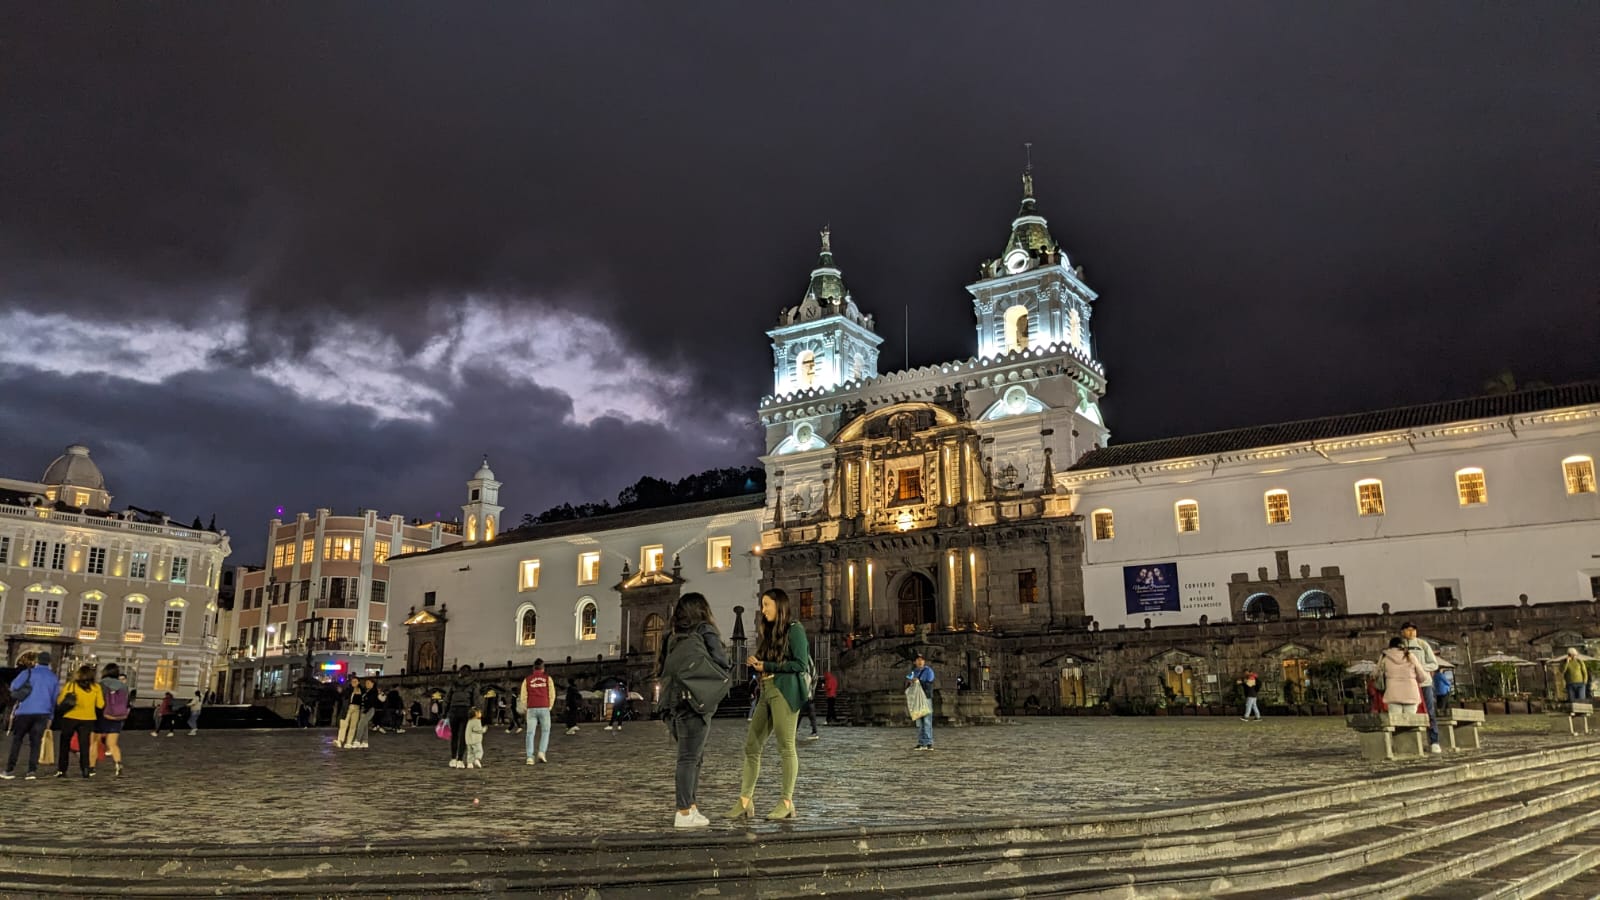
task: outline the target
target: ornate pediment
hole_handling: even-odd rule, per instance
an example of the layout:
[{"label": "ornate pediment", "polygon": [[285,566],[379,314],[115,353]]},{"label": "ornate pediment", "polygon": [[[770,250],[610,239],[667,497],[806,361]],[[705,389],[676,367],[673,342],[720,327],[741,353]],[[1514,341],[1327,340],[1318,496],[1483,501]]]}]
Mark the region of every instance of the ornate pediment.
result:
[{"label": "ornate pediment", "polygon": [[407,626],[433,624],[438,622],[439,618],[427,610],[423,610],[414,613],[405,620],[403,624]]}]

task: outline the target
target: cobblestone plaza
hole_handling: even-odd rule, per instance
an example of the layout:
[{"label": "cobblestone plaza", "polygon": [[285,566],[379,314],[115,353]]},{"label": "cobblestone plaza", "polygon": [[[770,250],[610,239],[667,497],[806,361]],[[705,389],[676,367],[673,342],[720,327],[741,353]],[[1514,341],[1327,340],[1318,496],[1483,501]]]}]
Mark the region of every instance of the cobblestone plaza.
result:
[{"label": "cobblestone plaza", "polygon": [[[131,732],[124,737],[125,775],[115,778],[108,763],[92,781],[71,775],[0,783],[0,823],[40,841],[180,844],[510,839],[670,831],[674,748],[660,723],[640,722],[614,733],[586,724],[577,736],[555,733],[546,766],[523,765],[523,737],[496,729],[487,736],[485,769],[464,771],[447,768],[447,746],[427,729],[372,736],[370,750],[337,750],[330,730],[211,731],[169,738]],[[718,817],[736,796],[743,720],[717,719],[709,742],[699,798],[715,829],[818,829],[1008,818],[1048,818],[1088,811],[1150,807],[1345,782],[1371,774],[1423,769],[1459,760],[1465,753],[1381,765],[1361,762],[1355,739],[1339,717],[1278,718],[1247,724],[1232,718],[1036,718],[991,727],[939,729],[934,753],[913,753],[910,728],[823,728],[817,741],[800,740],[799,819],[792,825],[736,825]],[[1542,716],[1491,717],[1482,753],[1555,745]],[[777,757],[769,744],[755,803],[762,810],[776,800]]]}]

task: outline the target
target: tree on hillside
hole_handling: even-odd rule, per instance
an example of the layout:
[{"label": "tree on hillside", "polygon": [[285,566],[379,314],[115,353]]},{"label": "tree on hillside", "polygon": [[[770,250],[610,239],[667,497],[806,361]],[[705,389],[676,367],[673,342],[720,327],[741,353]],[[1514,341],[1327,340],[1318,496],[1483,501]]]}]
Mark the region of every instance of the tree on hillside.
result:
[{"label": "tree on hillside", "polygon": [[549,509],[537,516],[524,513],[522,525],[568,521],[623,511],[655,508],[690,502],[736,496],[765,491],[766,470],[758,466],[714,469],[688,476],[674,483],[651,476],[645,476],[618,493],[616,506],[606,501],[577,505],[566,503]]}]

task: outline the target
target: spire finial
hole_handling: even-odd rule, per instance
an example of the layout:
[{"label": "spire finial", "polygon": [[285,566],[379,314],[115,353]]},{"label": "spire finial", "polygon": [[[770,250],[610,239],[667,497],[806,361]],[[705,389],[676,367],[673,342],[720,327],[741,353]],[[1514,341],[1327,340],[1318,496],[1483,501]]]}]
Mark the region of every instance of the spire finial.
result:
[{"label": "spire finial", "polygon": [[1025,166],[1022,178],[1025,199],[1031,199],[1034,195],[1032,172],[1031,153],[1032,142],[1025,142]]},{"label": "spire finial", "polygon": [[821,241],[821,252],[826,253],[831,252],[831,226],[825,224],[819,233]]}]

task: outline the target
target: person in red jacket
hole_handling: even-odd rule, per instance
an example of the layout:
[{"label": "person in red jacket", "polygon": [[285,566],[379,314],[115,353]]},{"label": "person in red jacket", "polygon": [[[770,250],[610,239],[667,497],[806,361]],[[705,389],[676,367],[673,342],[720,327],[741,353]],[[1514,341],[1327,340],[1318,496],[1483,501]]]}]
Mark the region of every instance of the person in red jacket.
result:
[{"label": "person in red jacket", "polygon": [[553,680],[546,672],[542,658],[535,660],[533,671],[522,681],[517,698],[517,707],[525,711],[527,729],[525,743],[527,765],[547,762],[546,754],[551,729],[552,709],[556,701],[556,692]]},{"label": "person in red jacket", "polygon": [[827,701],[825,721],[832,726],[836,721],[836,699],[838,691],[838,679],[830,669],[823,675],[823,693]]}]

